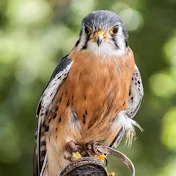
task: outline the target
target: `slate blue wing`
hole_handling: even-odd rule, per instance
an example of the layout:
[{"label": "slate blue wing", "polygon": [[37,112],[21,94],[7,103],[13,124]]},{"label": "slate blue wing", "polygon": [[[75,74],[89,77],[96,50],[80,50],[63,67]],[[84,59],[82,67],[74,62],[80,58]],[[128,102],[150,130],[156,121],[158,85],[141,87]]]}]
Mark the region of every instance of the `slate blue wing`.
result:
[{"label": "slate blue wing", "polygon": [[66,56],[61,60],[61,61],[54,71],[48,83],[43,92],[38,105],[37,112],[37,117],[38,117],[36,133],[35,139],[35,145],[34,158],[33,175],[36,176],[42,175],[41,173],[44,169],[46,165],[47,161],[46,149],[45,136],[44,137],[45,128],[46,128],[43,123],[44,122],[48,112],[52,106],[53,101],[60,87],[64,80],[67,76],[72,65],[72,60]]}]

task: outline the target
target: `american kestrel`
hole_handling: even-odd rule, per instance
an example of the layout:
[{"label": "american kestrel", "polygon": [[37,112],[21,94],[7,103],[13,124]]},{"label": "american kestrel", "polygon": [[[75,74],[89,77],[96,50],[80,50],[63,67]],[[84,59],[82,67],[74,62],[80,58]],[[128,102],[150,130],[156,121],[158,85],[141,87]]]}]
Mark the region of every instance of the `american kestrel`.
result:
[{"label": "american kestrel", "polygon": [[36,145],[34,155],[34,176],[57,176],[61,171],[69,162],[65,157],[66,149],[66,145],[69,141],[73,141],[77,144],[85,144],[91,141],[97,141],[113,147],[118,145],[125,134],[130,143],[135,133],[134,126],[141,127],[132,119],[138,110],[140,106],[143,95],[143,88],[140,73],[135,63],[133,53],[128,44],[127,34],[124,25],[119,16],[112,12],[102,10],[96,11],[89,14],[83,19],[79,39],[68,55],[63,58],[54,71],[40,99],[37,111],[38,120],[36,134]]}]

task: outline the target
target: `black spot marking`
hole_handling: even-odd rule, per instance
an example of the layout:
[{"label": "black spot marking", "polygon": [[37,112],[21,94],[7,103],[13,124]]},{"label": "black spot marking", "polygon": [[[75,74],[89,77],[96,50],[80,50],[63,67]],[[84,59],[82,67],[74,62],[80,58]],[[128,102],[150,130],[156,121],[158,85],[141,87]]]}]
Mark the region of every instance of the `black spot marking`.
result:
[{"label": "black spot marking", "polygon": [[123,104],[124,107],[125,103],[125,101]]},{"label": "black spot marking", "polygon": [[60,76],[57,78],[60,79],[62,77]]},{"label": "black spot marking", "polygon": [[46,117],[48,114],[48,109],[45,113]]},{"label": "black spot marking", "polygon": [[138,84],[140,84],[140,81],[138,81]]},{"label": "black spot marking", "polygon": [[42,110],[41,115],[42,117],[44,114]]},{"label": "black spot marking", "polygon": [[113,37],[112,36],[112,41],[113,41],[116,48],[117,49],[119,49],[119,46],[118,46],[115,38]]},{"label": "black spot marking", "polygon": [[131,97],[131,101],[133,102],[133,97]]},{"label": "black spot marking", "polygon": [[140,91],[140,88],[138,88],[138,91]]},{"label": "black spot marking", "polygon": [[50,131],[49,130],[49,126],[50,125],[46,126],[45,131],[46,132]]},{"label": "black spot marking", "polygon": [[58,121],[60,124],[61,120],[61,117],[59,117]]},{"label": "black spot marking", "polygon": [[43,156],[45,156],[46,152],[46,150],[42,150],[44,151],[40,151],[40,155]]},{"label": "black spot marking", "polygon": [[43,126],[45,129],[47,127],[46,122],[47,121],[44,121]]},{"label": "black spot marking", "polygon": [[85,125],[85,114],[83,114],[83,122]]},{"label": "black spot marking", "polygon": [[59,98],[59,104],[62,100],[62,97]]},{"label": "black spot marking", "polygon": [[69,100],[69,98],[67,102],[67,107],[68,107],[70,103]]},{"label": "black spot marking", "polygon": [[85,111],[85,115],[89,114],[88,113],[86,109]]},{"label": "black spot marking", "polygon": [[129,91],[129,97],[131,94],[131,88]]},{"label": "black spot marking", "polygon": [[56,128],[56,133],[58,129],[59,128]]},{"label": "black spot marking", "polygon": [[86,94],[84,97],[85,101],[87,97],[86,98]]},{"label": "black spot marking", "polygon": [[82,48],[83,50],[87,49],[87,42]]},{"label": "black spot marking", "polygon": [[52,92],[50,95],[50,98],[53,94]]},{"label": "black spot marking", "polygon": [[135,78],[132,78],[132,82],[134,79]]},{"label": "black spot marking", "polygon": [[53,102],[54,98],[54,96],[51,101]]},{"label": "black spot marking", "polygon": [[58,110],[58,106],[55,107],[55,112],[59,111]]},{"label": "black spot marking", "polygon": [[135,85],[137,85],[137,82],[135,82]]},{"label": "black spot marking", "polygon": [[55,113],[53,117],[54,120],[57,116],[57,113]]},{"label": "black spot marking", "polygon": [[40,144],[43,145],[45,145],[45,143],[46,145],[45,138],[42,140],[40,140]]},{"label": "black spot marking", "polygon": [[51,120],[51,117],[48,122],[49,124]]}]

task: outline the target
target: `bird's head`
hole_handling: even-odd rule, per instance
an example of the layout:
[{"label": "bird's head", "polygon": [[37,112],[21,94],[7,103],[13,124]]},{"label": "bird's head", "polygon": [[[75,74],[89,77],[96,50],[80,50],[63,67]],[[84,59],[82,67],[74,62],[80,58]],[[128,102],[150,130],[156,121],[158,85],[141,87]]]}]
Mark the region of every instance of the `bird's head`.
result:
[{"label": "bird's head", "polygon": [[82,25],[79,39],[76,45],[77,48],[81,51],[85,51],[92,52],[98,55],[115,55],[119,56],[125,54],[126,49],[128,45],[127,34],[126,29],[125,31],[124,25],[119,16],[112,12],[103,10],[98,10],[100,11],[95,11],[87,15],[82,21]]}]

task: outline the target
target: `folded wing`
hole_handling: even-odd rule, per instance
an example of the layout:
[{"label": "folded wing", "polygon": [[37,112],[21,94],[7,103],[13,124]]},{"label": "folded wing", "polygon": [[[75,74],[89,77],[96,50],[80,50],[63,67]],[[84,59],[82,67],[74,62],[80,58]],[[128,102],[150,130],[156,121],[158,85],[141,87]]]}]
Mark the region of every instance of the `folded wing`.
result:
[{"label": "folded wing", "polygon": [[45,89],[44,90],[39,102],[37,110],[37,118],[38,118],[35,141],[34,161],[33,175],[36,176],[41,176],[43,171],[46,166],[47,160],[45,137],[44,133],[48,130],[45,129],[48,128],[44,125],[44,121],[46,120],[49,110],[52,108],[52,104],[55,97],[58,91],[64,80],[67,76],[72,65],[72,60],[71,60],[68,56],[64,57],[60,63],[56,68],[53,73]]}]

